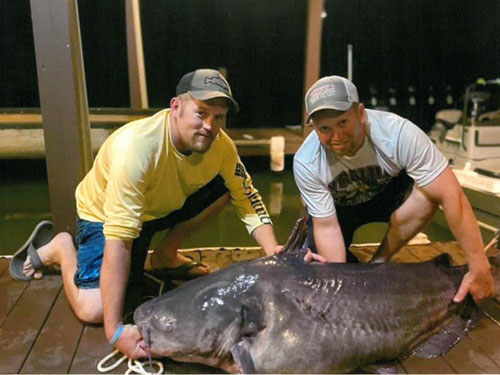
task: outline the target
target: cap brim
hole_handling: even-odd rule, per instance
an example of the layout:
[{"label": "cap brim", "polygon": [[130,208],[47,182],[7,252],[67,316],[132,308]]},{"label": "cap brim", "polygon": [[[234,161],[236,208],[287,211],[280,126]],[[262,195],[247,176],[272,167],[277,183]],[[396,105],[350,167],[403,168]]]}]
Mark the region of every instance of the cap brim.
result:
[{"label": "cap brim", "polygon": [[315,113],[322,110],[331,109],[329,110],[345,111],[349,110],[352,106],[354,102],[330,102],[330,103],[320,106],[316,108],[311,112],[308,115],[306,119],[306,124],[310,122],[311,116]]},{"label": "cap brim", "polygon": [[228,99],[233,106],[233,108],[237,114],[239,111],[239,106],[237,102],[230,96],[218,91],[198,90],[200,91],[188,91],[189,94],[195,99],[203,101],[215,98],[219,98],[220,97]]}]

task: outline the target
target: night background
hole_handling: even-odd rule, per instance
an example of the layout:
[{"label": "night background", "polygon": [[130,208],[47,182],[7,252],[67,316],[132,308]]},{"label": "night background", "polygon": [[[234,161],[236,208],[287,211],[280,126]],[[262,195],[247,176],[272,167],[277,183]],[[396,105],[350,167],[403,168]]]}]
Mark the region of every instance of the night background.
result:
[{"label": "night background", "polygon": [[[326,0],[323,31],[321,76],[336,74],[347,76],[347,45],[352,43],[354,52],[353,79],[358,88],[361,100],[369,107],[373,97],[377,99],[377,104],[408,117],[427,131],[437,110],[455,106],[466,86],[481,77],[491,79],[500,76],[500,0]],[[186,72],[203,67],[226,68],[233,92],[241,107],[240,115],[231,122],[231,127],[279,127],[301,123],[307,0],[141,0],[140,5],[149,103],[150,107],[167,107],[180,77]],[[80,0],[78,4],[89,107],[129,107],[124,0]],[[39,107],[35,59],[29,0],[0,0],[0,108]],[[409,105],[409,96],[414,96],[417,105]],[[434,97],[434,104],[429,104],[428,97]],[[451,104],[446,102],[447,95],[453,100]],[[390,96],[397,100],[390,104]]]}]

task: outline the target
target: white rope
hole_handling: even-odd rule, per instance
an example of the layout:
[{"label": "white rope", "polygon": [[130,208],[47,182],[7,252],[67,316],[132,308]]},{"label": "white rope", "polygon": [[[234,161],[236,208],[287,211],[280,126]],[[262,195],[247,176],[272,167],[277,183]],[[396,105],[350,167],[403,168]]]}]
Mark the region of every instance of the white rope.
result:
[{"label": "white rope", "polygon": [[125,373],[125,375],[135,374],[146,375],[158,375],[163,373],[164,369],[162,362],[156,360],[150,361],[153,368],[157,367],[159,369],[152,373],[148,372],[144,367],[144,364],[137,360],[133,360],[124,355],[112,364],[106,367],[107,362],[114,358],[114,357],[120,353],[117,349],[111,353],[106,356],[97,364],[97,368],[99,372],[104,373],[110,372],[116,368],[128,359],[128,369]]}]

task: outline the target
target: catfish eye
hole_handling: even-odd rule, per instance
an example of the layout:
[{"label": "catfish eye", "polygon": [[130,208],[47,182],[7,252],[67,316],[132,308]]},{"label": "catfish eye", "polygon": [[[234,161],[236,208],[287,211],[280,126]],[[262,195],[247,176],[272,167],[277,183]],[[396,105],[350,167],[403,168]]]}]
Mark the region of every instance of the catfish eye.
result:
[{"label": "catfish eye", "polygon": [[166,332],[169,332],[173,330],[175,325],[175,319],[170,319],[165,322],[164,328]]}]

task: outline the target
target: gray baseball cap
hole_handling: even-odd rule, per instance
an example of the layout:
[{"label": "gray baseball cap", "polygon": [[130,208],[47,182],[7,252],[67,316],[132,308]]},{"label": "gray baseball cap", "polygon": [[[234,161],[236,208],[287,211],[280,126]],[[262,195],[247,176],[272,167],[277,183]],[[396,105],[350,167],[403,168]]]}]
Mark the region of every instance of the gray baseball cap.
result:
[{"label": "gray baseball cap", "polygon": [[354,84],[347,79],[340,76],[329,76],[319,79],[307,92],[305,98],[306,111],[309,113],[305,123],[309,123],[312,114],[318,111],[326,109],[331,109],[341,111],[346,111],[351,108],[353,103],[359,103],[359,101],[357,89]]},{"label": "gray baseball cap", "polygon": [[185,74],[179,82],[176,88],[176,96],[186,93],[189,93],[193,98],[203,101],[219,97],[227,98],[232,104],[235,111],[239,111],[239,104],[234,100],[231,89],[226,79],[217,70],[209,69],[198,69],[198,70]]}]

